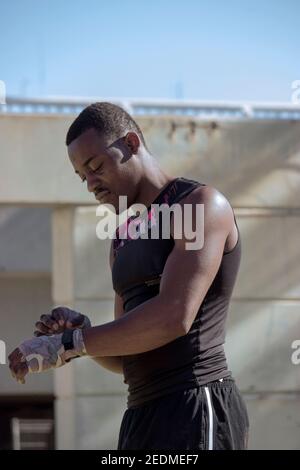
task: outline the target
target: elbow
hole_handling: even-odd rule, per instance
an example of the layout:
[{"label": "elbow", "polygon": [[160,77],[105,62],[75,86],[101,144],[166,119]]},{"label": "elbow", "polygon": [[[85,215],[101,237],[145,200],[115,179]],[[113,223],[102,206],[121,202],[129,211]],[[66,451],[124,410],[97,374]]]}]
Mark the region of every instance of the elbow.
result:
[{"label": "elbow", "polygon": [[191,325],[190,323],[183,319],[178,326],[178,332],[180,333],[179,336],[185,336],[190,331]]},{"label": "elbow", "polygon": [[190,319],[194,317],[194,316],[190,314],[181,312],[177,315],[174,315],[175,318],[173,319],[174,333],[176,337],[184,336],[188,334],[191,328],[193,321]]},{"label": "elbow", "polygon": [[172,324],[169,328],[169,331],[172,331],[173,340],[179,337],[184,336],[189,332],[191,326],[183,317],[177,319],[173,319]]},{"label": "elbow", "polygon": [[[164,315],[160,314],[159,318],[162,324],[160,324],[160,328],[167,332],[168,340],[173,340],[179,337],[184,336],[188,333],[191,327],[191,323],[190,321],[191,315],[185,312],[187,309],[183,308],[182,302],[178,301],[177,299],[172,301],[168,297],[167,302],[165,299],[163,307],[165,307],[164,311]],[[162,311],[159,308],[158,311]]]}]

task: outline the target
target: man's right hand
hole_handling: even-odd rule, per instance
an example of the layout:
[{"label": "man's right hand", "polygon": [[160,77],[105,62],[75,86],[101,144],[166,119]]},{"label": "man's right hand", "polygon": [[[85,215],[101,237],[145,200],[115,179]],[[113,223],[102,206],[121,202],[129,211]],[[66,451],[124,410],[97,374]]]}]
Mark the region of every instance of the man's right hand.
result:
[{"label": "man's right hand", "polygon": [[35,324],[36,330],[34,333],[35,336],[50,335],[62,333],[66,328],[71,329],[80,328],[82,329],[86,328],[91,327],[91,322],[87,316],[63,306],[60,306],[53,309],[50,314],[45,314],[41,315],[40,320]]}]

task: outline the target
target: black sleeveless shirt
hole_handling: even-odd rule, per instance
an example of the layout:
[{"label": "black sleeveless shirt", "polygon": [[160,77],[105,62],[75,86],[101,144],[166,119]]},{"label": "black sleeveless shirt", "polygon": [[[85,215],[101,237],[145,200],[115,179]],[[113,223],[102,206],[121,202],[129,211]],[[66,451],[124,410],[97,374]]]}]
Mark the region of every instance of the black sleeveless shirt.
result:
[{"label": "black sleeveless shirt", "polygon": [[[121,356],[123,361],[124,383],[128,385],[127,408],[133,408],[146,402],[179,390],[193,388],[221,378],[231,377],[231,373],[228,369],[223,345],[225,341],[225,324],[230,300],[240,264],[241,250],[240,233],[238,228],[238,241],[232,250],[224,253],[219,269],[198,311],[195,319],[188,333],[158,348],[138,354]],[[121,226],[117,228],[113,245],[115,258],[112,270],[112,281],[114,290],[122,297],[124,311],[127,312],[151,298],[159,294],[160,279],[167,259],[174,246],[174,238],[161,238],[156,239],[137,237],[123,239]],[[205,184],[179,176],[171,181],[161,192],[148,208],[148,221],[151,221],[152,211],[152,204],[166,204],[170,206],[184,197],[196,188]],[[125,226],[137,216],[131,216]]]}]

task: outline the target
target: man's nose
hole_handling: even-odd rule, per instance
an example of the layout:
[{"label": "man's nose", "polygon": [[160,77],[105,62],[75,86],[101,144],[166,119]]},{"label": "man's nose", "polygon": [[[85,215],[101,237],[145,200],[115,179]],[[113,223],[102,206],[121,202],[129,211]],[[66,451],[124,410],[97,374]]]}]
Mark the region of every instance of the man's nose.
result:
[{"label": "man's nose", "polygon": [[99,181],[96,180],[94,176],[88,176],[87,174],[86,178],[87,182],[87,188],[89,192],[94,193],[96,187],[100,185]]}]

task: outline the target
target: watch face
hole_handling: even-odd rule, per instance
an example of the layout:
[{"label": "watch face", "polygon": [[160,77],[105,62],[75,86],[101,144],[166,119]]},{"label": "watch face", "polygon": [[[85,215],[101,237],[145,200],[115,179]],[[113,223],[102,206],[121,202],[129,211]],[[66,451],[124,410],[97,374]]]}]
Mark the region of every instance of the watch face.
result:
[{"label": "watch face", "polygon": [[74,331],[70,329],[66,329],[63,334],[62,339],[62,344],[63,344],[66,351],[72,349],[74,349],[73,336]]}]

